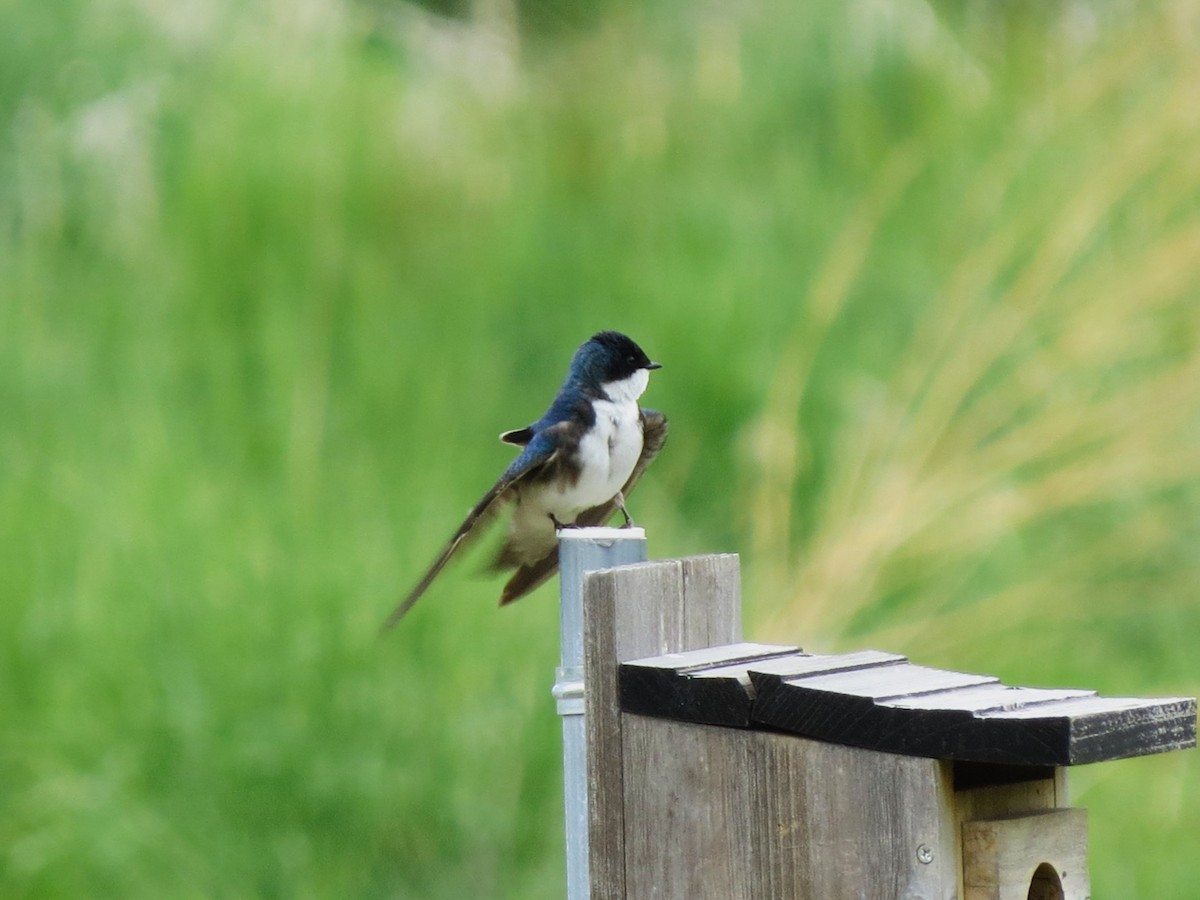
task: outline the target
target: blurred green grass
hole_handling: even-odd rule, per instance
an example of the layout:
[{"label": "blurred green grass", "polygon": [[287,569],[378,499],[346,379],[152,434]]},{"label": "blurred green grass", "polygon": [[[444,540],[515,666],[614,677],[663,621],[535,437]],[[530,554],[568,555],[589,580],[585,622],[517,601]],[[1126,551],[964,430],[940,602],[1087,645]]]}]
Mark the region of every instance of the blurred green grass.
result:
[{"label": "blurred green grass", "polygon": [[[750,633],[818,648],[879,645],[933,664],[994,672],[1013,682],[1095,687],[1110,693],[1196,693],[1200,527],[1199,310],[1197,23],[1186,6],[1067,8],[1025,26],[936,14],[919,2],[716,8],[614,4],[554,20],[542,8],[480,4],[471,19],[446,20],[397,4],[102,3],[12,5],[0,12],[0,895],[7,897],[553,897],[562,891],[558,725],[548,693],[556,660],[553,588],[499,613],[493,586],[453,572],[385,642],[376,626],[509,455],[493,436],[539,415],[576,344],[603,326],[625,329],[666,365],[645,399],[672,417],[672,441],[634,498],[656,556],[742,551]],[[1200,804],[1192,753],[1085,768],[1072,776],[1077,802],[1090,808],[1097,897],[1191,897]]]}]

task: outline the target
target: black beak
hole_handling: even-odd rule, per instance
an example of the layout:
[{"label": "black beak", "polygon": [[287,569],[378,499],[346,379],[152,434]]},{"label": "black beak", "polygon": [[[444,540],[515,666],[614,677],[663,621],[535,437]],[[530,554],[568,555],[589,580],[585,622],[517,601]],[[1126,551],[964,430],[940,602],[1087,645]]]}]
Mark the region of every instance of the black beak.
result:
[{"label": "black beak", "polygon": [[662,368],[662,364],[655,362],[650,362],[644,367],[648,370],[654,370]]}]

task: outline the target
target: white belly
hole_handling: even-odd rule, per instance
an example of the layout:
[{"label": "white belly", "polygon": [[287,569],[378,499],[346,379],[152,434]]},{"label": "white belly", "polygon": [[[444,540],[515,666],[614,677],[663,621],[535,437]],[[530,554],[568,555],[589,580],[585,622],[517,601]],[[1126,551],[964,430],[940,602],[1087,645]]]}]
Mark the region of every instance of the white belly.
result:
[{"label": "white belly", "polygon": [[609,501],[620,491],[631,474],[641,454],[643,441],[639,409],[636,402],[617,403],[601,400],[595,404],[596,422],[579,446],[580,474],[575,484],[541,484],[522,490],[509,531],[509,543],[527,561],[537,560],[553,549],[556,539],[551,515],[562,524],[572,524],[583,511]]},{"label": "white belly", "polygon": [[555,515],[563,522],[573,522],[576,516],[584,510],[608,501],[622,488],[632,472],[642,451],[643,438],[640,421],[640,413],[636,402],[616,403],[598,400],[595,404],[596,421],[593,427],[580,443],[579,452],[581,471],[576,483],[551,492],[550,502],[559,505]]}]

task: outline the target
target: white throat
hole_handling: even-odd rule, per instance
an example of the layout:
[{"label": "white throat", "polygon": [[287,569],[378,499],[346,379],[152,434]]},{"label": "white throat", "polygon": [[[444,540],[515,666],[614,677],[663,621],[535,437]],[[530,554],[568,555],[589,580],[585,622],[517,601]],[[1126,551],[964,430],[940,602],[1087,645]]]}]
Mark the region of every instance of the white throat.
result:
[{"label": "white throat", "polygon": [[631,375],[618,381],[602,383],[601,388],[611,401],[616,404],[622,404],[635,401],[643,394],[648,385],[649,373],[648,369],[639,369]]}]

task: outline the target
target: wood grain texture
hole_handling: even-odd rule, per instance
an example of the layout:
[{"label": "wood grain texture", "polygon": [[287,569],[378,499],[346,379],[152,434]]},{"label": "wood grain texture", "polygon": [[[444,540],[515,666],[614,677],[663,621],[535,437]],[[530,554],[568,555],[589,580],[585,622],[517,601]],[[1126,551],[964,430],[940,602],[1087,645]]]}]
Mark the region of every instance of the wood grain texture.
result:
[{"label": "wood grain texture", "polygon": [[[680,642],[667,650],[687,650],[739,642],[742,640],[742,617],[740,583],[740,559],[738,555],[725,553],[687,557],[680,560],[683,582],[682,620],[679,627]],[[626,655],[621,661],[634,658]]]},{"label": "wood grain texture", "polygon": [[750,724],[753,689],[747,670],[750,665],[760,666],[774,658],[790,656],[798,651],[795,647],[748,643],[745,642],[625,662],[620,666],[620,689],[621,707],[626,712],[651,715],[705,724],[745,727]]},{"label": "wood grain texture", "polygon": [[940,762],[867,751],[769,732],[711,727],[627,714],[623,729],[626,805],[626,893],[611,897],[705,900],[807,900],[833,898],[949,900],[957,894],[957,870],[951,821],[943,812],[949,804],[949,778]]},{"label": "wood grain texture", "polygon": [[[1062,884],[1066,898],[1087,897],[1086,821],[1067,808],[1065,765],[1196,746],[1196,701],[1191,698],[1100,698],[1091,690],[1011,688],[996,678],[914,665],[902,656],[870,650],[838,655],[806,654],[795,648],[739,643],[736,557],[707,557],[634,566],[586,576],[584,582],[592,890],[593,898],[894,898],[932,900],[1051,900]],[[970,879],[964,872],[967,833],[972,836]]]},{"label": "wood grain texture", "polygon": [[1030,722],[1043,732],[1059,736],[1066,732],[1067,757],[1061,764],[1075,765],[1196,747],[1197,738],[1197,707],[1195,698],[1096,698],[1038,708],[1034,707],[991,713],[985,717],[998,728],[1019,721],[1024,728]]},{"label": "wood grain texture", "polygon": [[756,723],[810,737],[889,752],[948,759],[1033,766],[1073,765],[1186,748],[1196,746],[1196,701],[1192,698],[1101,698],[1090,691],[1034,689],[1004,686],[996,678],[918,666],[893,658],[840,671],[781,672],[781,659],[748,670],[756,691],[751,717]]},{"label": "wood grain texture", "polygon": [[625,796],[618,675],[618,662],[740,641],[741,631],[740,574],[738,557],[732,553],[642,564],[586,574],[583,578],[585,711],[588,752],[589,871],[592,897],[601,900],[629,897],[625,890]]},{"label": "wood grain texture", "polygon": [[1084,809],[1056,809],[1003,818],[972,821],[962,825],[964,900],[1028,900],[1032,897],[1041,900],[1090,900],[1091,893],[1087,861],[1087,817]]},{"label": "wood grain texture", "polygon": [[1023,688],[1004,685],[997,678],[915,665],[902,656],[869,650],[837,655],[816,655],[765,645],[740,645],[714,648],[687,658],[664,657],[633,660],[620,674],[621,703],[627,712],[744,728],[748,722],[824,740],[888,752],[934,758],[1041,767],[1081,764],[1196,746],[1196,701],[1192,698],[1103,698],[1088,690]]}]

